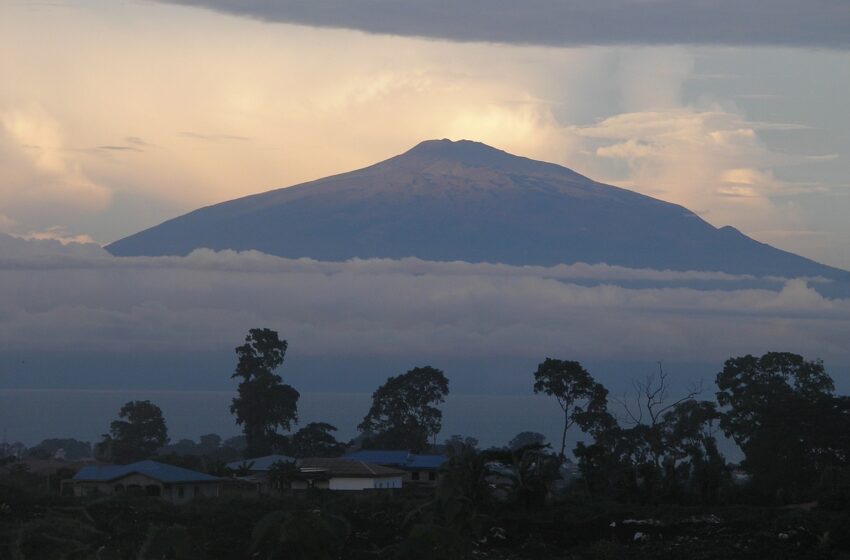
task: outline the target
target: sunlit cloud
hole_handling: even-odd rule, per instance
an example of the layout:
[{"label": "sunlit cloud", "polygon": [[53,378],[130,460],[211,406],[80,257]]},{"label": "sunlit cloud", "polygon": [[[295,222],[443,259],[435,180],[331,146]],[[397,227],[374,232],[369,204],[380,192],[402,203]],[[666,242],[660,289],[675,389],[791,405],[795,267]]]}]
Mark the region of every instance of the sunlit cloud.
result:
[{"label": "sunlit cloud", "polygon": [[774,176],[773,167],[806,162],[807,157],[773,152],[760,138],[759,131],[798,129],[795,124],[751,122],[739,115],[717,108],[702,111],[692,107],[678,107],[673,109],[625,113],[604,119],[594,125],[573,128],[574,134],[598,145],[593,152],[595,157],[622,162],[626,165],[626,173],[622,177],[608,176],[613,183],[683,205],[699,213],[714,225],[741,224],[742,229],[749,232],[768,228],[770,224],[793,223],[800,225],[798,217],[774,199],[778,197],[825,190],[817,185],[808,185],[779,180]]},{"label": "sunlit cloud", "polygon": [[59,121],[39,106],[32,106],[26,109],[0,110],[0,167],[2,174],[0,185],[0,203],[6,212],[13,213],[4,220],[5,227],[9,228],[16,222],[40,216],[54,219],[68,210],[93,213],[106,209],[110,203],[111,191],[91,177],[83,167],[67,142],[64,129]]},{"label": "sunlit cloud", "polygon": [[564,164],[599,181],[610,182],[688,206],[716,225],[731,224],[748,233],[816,227],[787,198],[824,189],[816,177],[807,182],[784,179],[779,170],[790,163],[811,166],[842,164],[842,146],[801,156],[769,148],[765,134],[794,134],[809,128],[804,124],[752,119],[729,99],[686,99],[684,92],[690,82],[735,83],[741,76],[702,70],[695,49],[683,46],[562,48],[447,42],[264,22],[156,2],[117,2],[107,11],[97,2],[82,1],[75,10],[27,9],[0,5],[0,73],[16,79],[0,81],[0,165],[5,180],[0,186],[4,230],[18,235],[63,226],[71,237],[86,234],[104,244],[195,208],[370,165],[431,138],[474,139],[523,156]]}]

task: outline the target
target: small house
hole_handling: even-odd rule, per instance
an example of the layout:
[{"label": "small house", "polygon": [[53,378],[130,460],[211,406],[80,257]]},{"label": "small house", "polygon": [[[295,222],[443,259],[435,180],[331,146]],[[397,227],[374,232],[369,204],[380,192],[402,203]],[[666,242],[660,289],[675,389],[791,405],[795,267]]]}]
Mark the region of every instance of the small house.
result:
[{"label": "small house", "polygon": [[431,486],[436,485],[438,477],[438,470],[448,459],[446,455],[424,454],[415,454],[402,450],[361,450],[345,455],[346,459],[359,460],[401,470],[405,472],[404,484],[415,485]]},{"label": "small house", "polygon": [[228,469],[234,472],[244,471],[251,474],[266,473],[277,463],[296,463],[296,458],[283,455],[270,455],[268,456],[260,457],[231,462],[226,465]]},{"label": "small house", "polygon": [[228,469],[236,475],[231,484],[224,488],[226,494],[232,494],[247,495],[252,494],[265,495],[272,494],[273,486],[270,473],[274,465],[287,464],[295,465],[296,459],[285,455],[270,455],[268,456],[260,457],[231,462],[226,465]]},{"label": "small house", "polygon": [[155,496],[172,503],[185,503],[197,497],[215,497],[219,495],[222,479],[207,474],[148,460],[125,465],[86,466],[79,470],[72,480],[74,496],[108,495],[122,495]]},{"label": "small house", "polygon": [[313,488],[318,488],[332,490],[346,490],[351,491],[397,489],[401,488],[405,472],[397,469],[346,458],[305,458],[297,461],[297,470],[291,482],[291,488],[295,490]]}]

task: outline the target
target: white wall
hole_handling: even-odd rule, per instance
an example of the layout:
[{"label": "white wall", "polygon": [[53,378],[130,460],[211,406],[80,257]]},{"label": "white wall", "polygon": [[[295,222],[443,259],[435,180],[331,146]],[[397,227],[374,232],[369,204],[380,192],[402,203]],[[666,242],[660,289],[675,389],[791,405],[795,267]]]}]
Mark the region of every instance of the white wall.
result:
[{"label": "white wall", "polygon": [[329,488],[332,490],[357,490],[378,489],[401,488],[403,476],[399,475],[400,476],[373,478],[361,478],[335,477],[330,480]]}]

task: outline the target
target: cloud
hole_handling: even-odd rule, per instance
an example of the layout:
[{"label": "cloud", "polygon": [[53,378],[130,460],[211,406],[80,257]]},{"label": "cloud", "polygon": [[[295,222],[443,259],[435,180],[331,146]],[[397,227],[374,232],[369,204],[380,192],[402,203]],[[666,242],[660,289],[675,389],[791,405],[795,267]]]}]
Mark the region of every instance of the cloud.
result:
[{"label": "cloud", "polygon": [[[716,226],[735,224],[748,232],[776,229],[776,224],[802,226],[793,208],[780,202],[782,198],[800,194],[825,191],[824,186],[785,181],[775,177],[774,169],[790,165],[801,165],[811,161],[810,157],[772,151],[761,139],[759,132],[795,130],[802,127],[792,123],[770,123],[749,121],[741,115],[716,106],[704,109],[685,106],[623,113],[603,119],[591,125],[571,127],[571,132],[582,140],[591,157],[584,160],[595,178],[682,205],[698,213]],[[607,160],[620,166],[618,176],[616,167],[600,165],[599,160]]]},{"label": "cloud", "polygon": [[89,235],[83,234],[74,234],[68,231],[67,228],[60,226],[54,226],[42,231],[33,231],[21,236],[25,240],[47,240],[58,241],[61,245],[78,244],[90,245],[95,244],[93,239]]},{"label": "cloud", "polygon": [[[16,154],[18,165],[0,164],[8,186],[14,169],[18,207],[0,193],[0,207],[20,235],[60,225],[106,243],[200,207],[371,165],[431,138],[475,139],[519,155],[562,164],[588,176],[684,204],[716,225],[730,224],[748,233],[786,228],[845,231],[844,222],[825,223],[792,194],[809,194],[817,184],[832,184],[845,176],[846,159],[805,159],[806,169],[779,170],[798,157],[783,152],[844,153],[841,104],[822,101],[818,87],[786,98],[805,113],[787,113],[814,128],[754,122],[734,104],[735,93],[784,91],[800,83],[831,83],[838,92],[846,81],[840,53],[807,50],[599,47],[576,49],[436,41],[296,26],[281,26],[173,5],[121,1],[117,11],[69,10],[41,13],[12,9],[0,24],[0,74],[15,77],[0,84],[0,111],[37,115],[40,106],[59,133],[62,149],[53,150],[68,171],[103,189],[71,196],[44,196],[24,205],[28,193],[49,184],[31,160],[33,148],[6,142],[0,153]],[[724,181],[724,171],[747,170],[759,180],[746,186]],[[831,255],[806,253],[835,265],[848,267],[847,258],[834,248]],[[833,114],[828,127],[810,117],[809,107]],[[771,105],[771,112],[753,108],[761,121],[789,107]],[[735,74],[735,79],[693,82],[693,77]],[[92,149],[97,146],[143,150]]]},{"label": "cloud", "polygon": [[227,134],[216,134],[202,133],[185,131],[180,133],[180,136],[197,140],[214,141],[248,141],[249,137]]},{"label": "cloud", "polygon": [[101,146],[97,146],[99,150],[114,151],[125,151],[139,152],[144,151],[134,146],[109,145],[105,145]]},{"label": "cloud", "polygon": [[[437,363],[442,359],[540,358],[547,355],[572,356],[582,360],[617,359],[702,361],[718,363],[730,355],[782,348],[843,365],[850,362],[850,300],[824,298],[804,280],[769,281],[770,288],[736,288],[730,277],[713,273],[631,270],[618,267],[579,265],[548,268],[400,260],[360,260],[338,263],[283,259],[254,252],[241,253],[198,250],[187,257],[117,258],[80,246],[34,245],[35,256],[26,256],[19,246],[15,257],[0,240],[0,290],[17,296],[0,300],[0,354],[41,352],[58,354],[196,356],[231,347],[249,328],[264,325],[278,329],[300,355],[320,359],[347,356],[365,358],[425,356]],[[716,280],[711,289],[699,289],[667,283],[684,278]],[[651,281],[645,287],[631,288],[620,285],[630,276]],[[589,276],[598,280],[589,286],[578,281]]]},{"label": "cloud", "polygon": [[31,222],[41,219],[54,220],[69,212],[91,213],[101,211],[109,206],[112,194],[110,189],[92,179],[87,171],[72,154],[66,141],[64,129],[59,121],[39,106],[0,111],[0,166],[3,176],[0,186],[0,205],[8,215],[5,221],[7,228],[13,222]]},{"label": "cloud", "polygon": [[793,0],[765,2],[726,0],[605,0],[530,0],[520,3],[507,0],[467,0],[447,3],[436,0],[383,0],[368,2],[353,2],[346,0],[239,0],[159,0],[167,3],[201,7],[262,20],[315,26],[352,29],[373,33],[436,38],[457,41],[475,41],[560,46],[643,44],[775,45],[844,48],[850,47],[850,9],[845,2],[833,0],[814,0],[803,3]]}]

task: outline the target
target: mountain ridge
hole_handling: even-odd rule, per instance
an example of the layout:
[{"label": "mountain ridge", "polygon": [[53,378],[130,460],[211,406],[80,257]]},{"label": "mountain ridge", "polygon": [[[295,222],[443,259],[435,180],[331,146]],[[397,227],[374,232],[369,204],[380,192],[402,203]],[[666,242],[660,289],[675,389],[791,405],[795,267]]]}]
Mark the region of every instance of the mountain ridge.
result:
[{"label": "mountain ridge", "polygon": [[750,238],[731,226],[716,228],[685,207],[593,180],[563,166],[513,155],[477,141],[428,140],[397,156],[357,170],[207,206],[112,243],[105,248],[116,256],[184,255],[197,248],[246,250],[253,249],[284,257],[338,261],[356,257],[400,258],[409,256],[427,259],[541,265],[582,262],[677,270],[716,270],[724,272],[782,276],[819,276],[850,281],[850,273],[781,250]]}]

